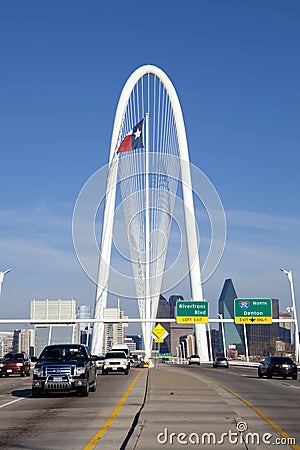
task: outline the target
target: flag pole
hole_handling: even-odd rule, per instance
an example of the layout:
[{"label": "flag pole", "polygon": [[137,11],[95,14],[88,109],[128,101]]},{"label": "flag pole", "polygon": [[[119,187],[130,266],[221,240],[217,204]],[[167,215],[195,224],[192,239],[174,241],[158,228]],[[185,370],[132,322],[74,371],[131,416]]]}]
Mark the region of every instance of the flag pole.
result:
[{"label": "flag pole", "polygon": [[[151,306],[150,303],[150,236],[150,224],[149,197],[149,115],[147,112],[145,115],[145,302],[146,300],[145,309],[145,313],[146,319],[150,319]],[[145,329],[145,347],[146,359],[150,358],[151,354],[151,331],[150,333],[151,323],[146,321]]]}]

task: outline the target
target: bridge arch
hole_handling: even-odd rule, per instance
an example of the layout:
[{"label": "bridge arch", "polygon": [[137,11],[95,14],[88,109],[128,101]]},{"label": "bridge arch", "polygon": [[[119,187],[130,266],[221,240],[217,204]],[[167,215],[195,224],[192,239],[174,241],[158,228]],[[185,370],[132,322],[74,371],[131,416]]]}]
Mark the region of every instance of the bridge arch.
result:
[{"label": "bridge arch", "polygon": [[[171,141],[168,148],[172,148],[172,157],[177,156],[179,168],[179,177],[181,182],[187,247],[188,265],[191,290],[191,296],[193,300],[203,300],[200,265],[198,250],[199,246],[195,218],[187,138],[183,116],[179,100],[175,89],[170,79],[161,69],[153,65],[144,65],[133,72],[123,87],[116,111],[111,140],[109,159],[109,171],[107,180],[106,197],[103,219],[102,232],[94,315],[95,319],[102,319],[104,309],[107,303],[107,297],[109,290],[109,274],[113,235],[114,213],[118,178],[121,170],[122,160],[117,154],[117,150],[124,136],[151,107],[151,103],[155,102],[156,108],[154,123],[159,124],[160,130],[168,127],[172,130],[169,137],[160,137],[165,131],[156,132],[156,138],[152,138],[152,142],[161,140],[159,146],[163,146],[163,142]],[[139,305],[141,318],[150,320],[142,325],[146,356],[150,358],[152,345],[151,330],[155,322],[158,301],[157,290],[161,285],[161,279],[152,293],[150,287],[141,287]],[[195,325],[195,329],[197,350],[202,360],[209,360],[205,324]],[[102,348],[104,327],[103,323],[95,323],[93,332],[92,353],[100,353]],[[149,266],[147,275],[147,262],[134,269],[143,272],[141,276],[147,280],[149,276]],[[142,228],[147,230],[147,221],[137,225],[135,229],[141,233]],[[161,157],[155,156],[156,166],[161,168]],[[153,92],[150,94],[150,77],[154,77]],[[162,116],[164,107],[168,117],[167,122]],[[145,88],[147,92],[145,97],[138,95]],[[125,162],[128,155],[122,155],[124,166],[128,167]],[[146,138],[149,139],[149,132],[146,125]],[[141,209],[147,211],[144,200]],[[158,103],[157,96],[164,91]],[[141,158],[145,158],[145,152],[140,152]],[[140,167],[147,165],[143,160]],[[172,205],[171,194],[168,201]],[[168,168],[166,168],[167,177],[169,175]],[[146,173],[144,182],[148,180]],[[159,266],[164,264],[163,258]],[[142,285],[140,278],[138,284]],[[168,223],[164,226],[168,229]],[[150,195],[154,192],[152,188]],[[155,204],[151,206],[155,209]]]}]

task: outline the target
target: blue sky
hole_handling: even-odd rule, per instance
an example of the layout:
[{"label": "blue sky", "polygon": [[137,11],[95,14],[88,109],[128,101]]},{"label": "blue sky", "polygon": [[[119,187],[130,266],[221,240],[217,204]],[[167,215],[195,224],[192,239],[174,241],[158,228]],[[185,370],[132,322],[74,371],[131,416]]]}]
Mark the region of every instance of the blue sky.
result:
[{"label": "blue sky", "polygon": [[[201,169],[213,183],[223,203],[227,221],[227,240],[224,255],[215,273],[203,286],[205,297],[210,302],[213,315],[225,278],[232,277],[239,297],[272,297],[280,299],[281,310],[290,305],[289,283],[279,269],[283,267],[293,270],[296,298],[300,297],[300,209],[299,173],[300,163],[300,3],[296,1],[203,1],[153,0],[149,3],[133,1],[19,1],[0,3],[0,145],[1,155],[0,252],[0,269],[13,269],[6,277],[0,298],[1,316],[6,318],[29,317],[30,299],[75,298],[79,304],[94,304],[95,287],[78,264],[72,242],[72,216],[75,203],[82,186],[95,171],[107,163],[114,114],[123,85],[137,67],[150,63],[162,68],[175,84],[184,114],[191,162]],[[121,306],[130,315],[133,307],[124,301]],[[180,293],[188,297],[188,290],[182,286]]]}]

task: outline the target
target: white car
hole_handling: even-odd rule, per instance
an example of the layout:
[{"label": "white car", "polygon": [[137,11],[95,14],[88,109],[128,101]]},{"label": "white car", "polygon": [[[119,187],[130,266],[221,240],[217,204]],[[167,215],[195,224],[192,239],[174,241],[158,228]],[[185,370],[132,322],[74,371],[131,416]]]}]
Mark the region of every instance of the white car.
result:
[{"label": "white car", "polygon": [[189,365],[194,364],[200,365],[200,356],[198,355],[191,355],[188,357],[188,361]]},{"label": "white car", "polygon": [[106,353],[103,363],[102,370],[102,374],[107,374],[110,372],[122,372],[126,375],[130,374],[129,373],[129,368],[128,361],[127,357],[125,353],[120,351],[110,351]]}]

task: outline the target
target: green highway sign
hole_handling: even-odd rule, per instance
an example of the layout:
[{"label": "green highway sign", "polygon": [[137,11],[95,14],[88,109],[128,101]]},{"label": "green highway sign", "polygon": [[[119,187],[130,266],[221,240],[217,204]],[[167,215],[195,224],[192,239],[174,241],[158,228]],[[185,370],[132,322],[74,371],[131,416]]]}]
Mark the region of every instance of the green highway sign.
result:
[{"label": "green highway sign", "polygon": [[176,323],[208,323],[208,301],[194,301],[192,300],[188,301],[184,301],[180,300],[176,302]]},{"label": "green highway sign", "polygon": [[269,298],[259,298],[253,299],[239,298],[234,299],[234,309],[235,323],[242,324],[272,324],[272,300]]}]

